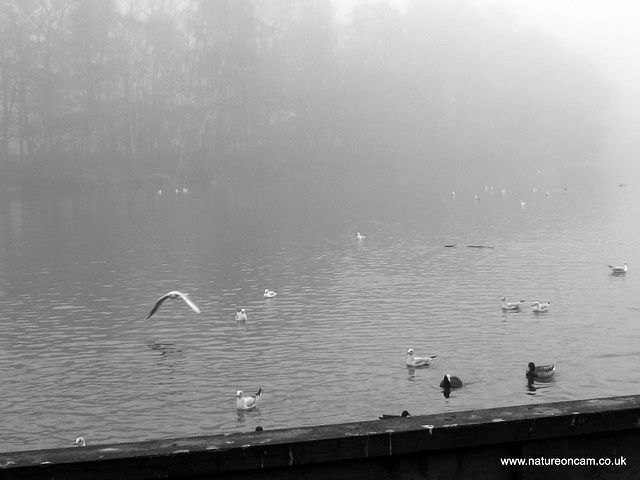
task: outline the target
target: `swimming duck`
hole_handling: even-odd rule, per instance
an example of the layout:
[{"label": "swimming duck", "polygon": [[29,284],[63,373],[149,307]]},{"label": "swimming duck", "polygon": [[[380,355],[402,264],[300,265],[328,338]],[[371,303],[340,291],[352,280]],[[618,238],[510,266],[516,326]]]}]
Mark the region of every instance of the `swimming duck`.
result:
[{"label": "swimming duck", "polygon": [[451,376],[450,374],[446,374],[441,382],[439,386],[442,388],[448,389],[453,388],[460,388],[464,385],[460,378],[455,376]]},{"label": "swimming duck", "polygon": [[533,312],[540,313],[546,312],[549,310],[550,304],[551,302],[542,303],[535,301],[532,305]]},{"label": "swimming duck", "polygon": [[179,291],[171,291],[160,298],[156,303],[149,314],[146,318],[150,318],[159,308],[167,299],[175,299],[179,298],[183,299],[188,306],[197,313],[200,314],[201,310],[199,308],[194,302],[190,300],[187,294]]},{"label": "swimming duck", "polygon": [[358,231],[356,236],[358,240],[364,240],[366,237],[366,235],[362,234],[359,232]]},{"label": "swimming duck", "polygon": [[276,296],[277,295],[277,291],[272,291],[268,289],[265,289],[264,291],[263,298],[272,298]]},{"label": "swimming duck", "polygon": [[256,407],[259,399],[261,395],[261,387],[256,394],[251,396],[244,396],[244,392],[242,390],[238,390],[236,395],[237,403],[237,409],[246,410],[252,409]]},{"label": "swimming duck", "polygon": [[626,273],[627,271],[627,264],[625,261],[622,266],[618,266],[608,265],[610,269],[611,269],[613,273]]},{"label": "swimming duck", "polygon": [[407,352],[407,358],[406,362],[407,366],[416,367],[420,367],[429,365],[432,360],[436,355],[429,356],[425,357],[419,357],[415,356],[415,351],[411,347]]},{"label": "swimming duck", "polygon": [[553,364],[536,366],[533,362],[529,362],[527,371],[526,376],[528,379],[547,378],[551,376],[555,373],[555,367]]},{"label": "swimming duck", "polygon": [[507,302],[506,297],[502,296],[501,299],[502,303],[501,307],[503,310],[512,311],[520,311],[521,307],[524,302],[524,300],[520,300],[519,302]]},{"label": "swimming duck", "polygon": [[75,446],[79,446],[83,447],[86,446],[86,443],[84,438],[82,437],[78,437],[74,443]]},{"label": "swimming duck", "polygon": [[247,321],[247,316],[244,309],[238,308],[235,316],[235,320],[238,321]]},{"label": "swimming duck", "polygon": [[411,417],[411,416],[407,410],[403,410],[405,411],[402,411],[401,415],[383,414],[383,415],[379,417],[379,419],[396,418],[401,417],[405,418],[407,417]]}]

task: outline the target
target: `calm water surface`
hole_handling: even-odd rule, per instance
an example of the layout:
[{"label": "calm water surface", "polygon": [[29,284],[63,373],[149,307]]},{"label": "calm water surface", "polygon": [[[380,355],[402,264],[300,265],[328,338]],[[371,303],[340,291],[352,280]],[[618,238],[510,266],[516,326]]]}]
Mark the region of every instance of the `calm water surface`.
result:
[{"label": "calm water surface", "polygon": [[[637,213],[640,190],[634,187],[562,188],[534,190],[532,185],[496,186],[493,194],[481,185],[451,194],[450,187],[407,192],[318,192],[299,197],[286,190],[190,188],[188,192],[125,189],[7,194],[0,195],[0,403],[0,451],[69,447],[80,434],[93,444],[253,430],[258,424],[267,429],[376,419],[378,415],[406,410],[419,414],[640,393],[640,224]],[[144,319],[158,297],[171,289],[185,290],[203,311],[198,316],[179,300],[169,301],[149,320]],[[528,362],[557,364],[554,380],[527,388],[524,373]],[[258,410],[239,413],[234,406],[237,388],[253,394],[261,386],[264,393]],[[411,371],[404,366],[406,350],[411,347],[419,354],[438,354],[431,367]],[[438,385],[445,372],[462,377],[466,385],[446,399]],[[528,300],[522,313],[502,313],[499,298]],[[550,313],[535,316],[528,305],[536,300],[552,301]],[[605,264],[627,261],[630,271],[624,276],[612,276]],[[235,307],[247,309],[247,325],[235,324]],[[265,287],[279,291],[276,299],[262,299]],[[357,231],[368,234],[363,242],[354,238]]]}]

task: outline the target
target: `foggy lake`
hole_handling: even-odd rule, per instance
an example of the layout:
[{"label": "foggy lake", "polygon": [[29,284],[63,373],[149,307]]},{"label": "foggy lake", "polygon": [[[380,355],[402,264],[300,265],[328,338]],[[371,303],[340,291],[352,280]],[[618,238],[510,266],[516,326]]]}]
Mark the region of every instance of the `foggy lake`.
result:
[{"label": "foggy lake", "polygon": [[[69,447],[80,434],[91,444],[248,431],[259,425],[269,429],[377,419],[383,413],[422,414],[638,393],[640,347],[638,342],[640,227],[637,222],[638,188],[612,182],[554,185],[544,172],[533,173],[527,183],[441,185],[401,191],[335,188],[335,192],[302,186],[283,190],[231,184],[223,188],[197,186],[166,189],[112,187],[108,188],[3,192],[0,202],[0,404],[3,429],[0,451]],[[553,380],[527,388],[525,370],[529,362],[556,364]],[[156,300],[171,289],[187,292],[203,311],[199,316],[180,300],[168,300],[151,319],[145,319]],[[236,389],[252,393],[264,389],[257,411],[239,412],[235,405]],[[405,362],[407,348],[437,356],[428,368],[408,369]],[[446,398],[438,385],[446,372],[461,377],[466,384]],[[501,297],[526,301],[521,313],[504,313],[499,306]],[[551,301],[550,312],[534,315],[530,305],[535,301]],[[629,263],[627,275],[612,276],[607,264]],[[245,309],[249,319],[241,326],[233,319],[237,306]],[[262,299],[265,287],[279,292],[274,299]]]},{"label": "foggy lake", "polygon": [[[79,435],[90,445],[372,420],[407,410],[414,415],[639,393],[640,186],[638,8],[635,2],[521,1],[220,1],[121,2],[110,0],[9,1],[0,10],[0,376],[0,451],[69,447]],[[548,381],[526,384],[527,363],[556,364],[556,374]],[[257,410],[236,409],[237,389],[251,395],[263,389]],[[157,300],[174,289],[187,293],[201,314],[179,299],[169,299],[148,319]],[[416,370],[405,365],[409,347],[419,356],[436,355],[430,366]],[[447,396],[438,385],[446,373],[460,377],[465,385]],[[521,312],[502,311],[502,297],[524,303]],[[552,302],[548,313],[533,313],[534,302]],[[608,266],[629,265],[627,274],[614,275]],[[238,307],[247,311],[246,323],[234,320]],[[264,289],[277,290],[276,298],[263,299]]]}]

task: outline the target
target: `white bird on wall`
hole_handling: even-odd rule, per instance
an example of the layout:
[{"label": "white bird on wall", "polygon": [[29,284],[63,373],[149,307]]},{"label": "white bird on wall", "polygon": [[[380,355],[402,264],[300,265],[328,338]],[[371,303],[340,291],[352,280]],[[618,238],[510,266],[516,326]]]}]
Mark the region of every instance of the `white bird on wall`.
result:
[{"label": "white bird on wall", "polygon": [[82,437],[78,437],[74,443],[75,446],[79,446],[83,447],[86,446],[86,443],[84,438]]},{"label": "white bird on wall", "polygon": [[179,291],[171,291],[160,298],[156,303],[149,314],[146,318],[150,318],[160,307],[167,299],[175,299],[179,298],[183,299],[188,306],[197,313],[199,314],[202,312],[199,308],[194,302],[189,299],[187,294]]}]

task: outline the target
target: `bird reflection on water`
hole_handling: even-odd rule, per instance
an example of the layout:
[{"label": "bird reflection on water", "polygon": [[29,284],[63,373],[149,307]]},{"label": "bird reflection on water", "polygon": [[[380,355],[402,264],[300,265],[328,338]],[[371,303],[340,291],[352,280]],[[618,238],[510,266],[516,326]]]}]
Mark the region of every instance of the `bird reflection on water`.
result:
[{"label": "bird reflection on water", "polygon": [[534,385],[535,381],[533,378],[527,378],[527,395],[535,395],[538,389],[545,389],[551,387],[550,383],[554,382],[554,378],[543,379],[539,379],[537,383],[543,383],[543,385]]},{"label": "bird reflection on water", "polygon": [[174,368],[184,360],[184,356],[181,348],[172,343],[151,342],[147,346],[152,352],[158,354],[157,357],[160,361],[160,364]]},{"label": "bird reflection on water", "polygon": [[244,333],[246,331],[247,321],[246,319],[242,320],[236,320],[236,325],[239,331]]}]

